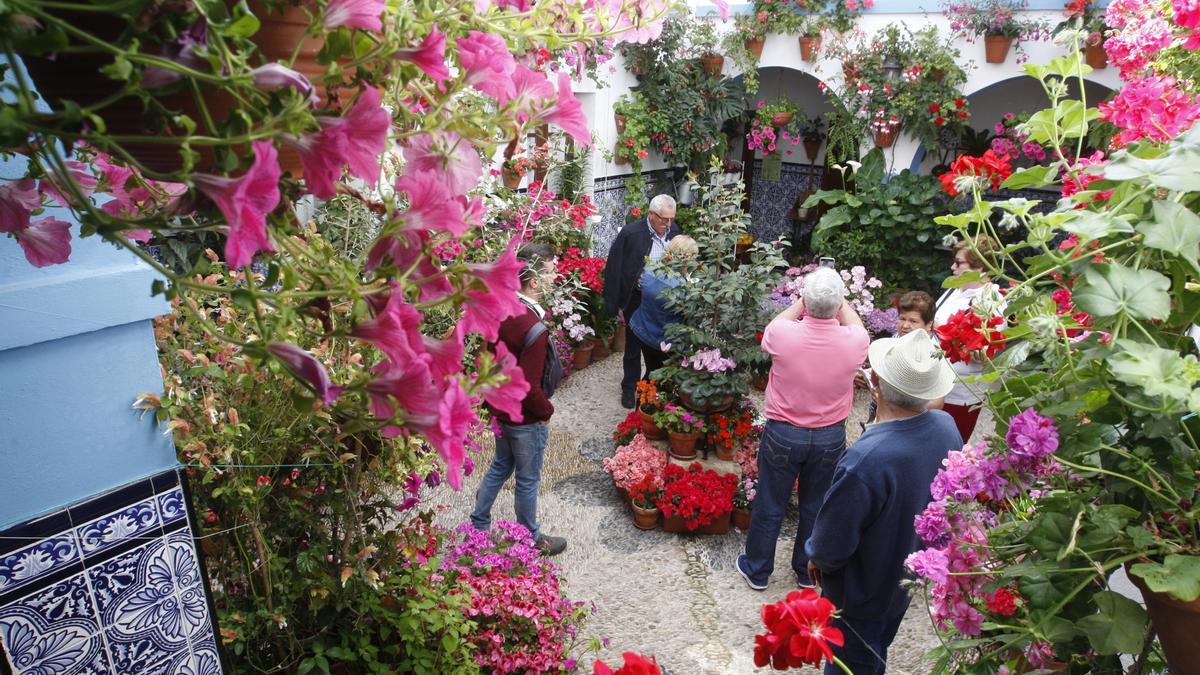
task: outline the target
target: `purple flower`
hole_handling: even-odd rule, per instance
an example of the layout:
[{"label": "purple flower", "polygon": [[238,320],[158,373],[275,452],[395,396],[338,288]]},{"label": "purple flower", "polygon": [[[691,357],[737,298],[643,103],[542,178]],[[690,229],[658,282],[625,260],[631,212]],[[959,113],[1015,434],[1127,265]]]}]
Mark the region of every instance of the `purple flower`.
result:
[{"label": "purple flower", "polygon": [[918,576],[932,581],[937,584],[945,584],[948,579],[948,557],[945,551],[941,549],[926,549],[911,554],[905,561],[905,567]]},{"label": "purple flower", "polygon": [[1009,431],[1004,439],[1014,454],[1023,457],[1035,458],[1044,457],[1055,452],[1059,444],[1058,434],[1053,419],[1041,415],[1032,407],[1011,418]]},{"label": "purple flower", "polygon": [[929,504],[923,513],[914,518],[914,524],[916,532],[927,546],[938,547],[945,546],[950,541],[949,524],[946,514],[944,501],[937,501]]}]

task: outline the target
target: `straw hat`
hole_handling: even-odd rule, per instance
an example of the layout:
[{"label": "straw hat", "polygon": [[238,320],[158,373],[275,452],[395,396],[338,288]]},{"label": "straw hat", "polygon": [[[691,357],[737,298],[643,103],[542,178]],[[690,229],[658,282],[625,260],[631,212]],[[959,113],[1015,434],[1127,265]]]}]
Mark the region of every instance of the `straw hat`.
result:
[{"label": "straw hat", "polygon": [[955,373],[938,348],[923,329],[917,329],[900,338],[886,338],[878,339],[870,345],[868,357],[870,365],[879,378],[904,393],[920,399],[931,400],[942,397],[949,393],[955,382]]}]

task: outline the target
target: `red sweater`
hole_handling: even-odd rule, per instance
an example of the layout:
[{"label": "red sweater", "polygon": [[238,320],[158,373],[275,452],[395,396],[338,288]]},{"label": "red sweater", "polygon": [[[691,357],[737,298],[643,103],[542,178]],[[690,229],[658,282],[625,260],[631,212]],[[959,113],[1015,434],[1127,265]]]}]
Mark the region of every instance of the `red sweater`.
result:
[{"label": "red sweater", "polygon": [[[499,326],[499,340],[503,341],[509,352],[517,356],[519,365],[531,389],[522,401],[522,424],[548,421],[554,412],[553,406],[541,387],[545,364],[546,354],[549,347],[549,332],[544,332],[522,353],[522,347],[529,330],[539,319],[532,309],[527,308],[524,313],[504,320]],[[510,425],[515,424],[507,414],[488,406],[495,418],[501,423]]]}]

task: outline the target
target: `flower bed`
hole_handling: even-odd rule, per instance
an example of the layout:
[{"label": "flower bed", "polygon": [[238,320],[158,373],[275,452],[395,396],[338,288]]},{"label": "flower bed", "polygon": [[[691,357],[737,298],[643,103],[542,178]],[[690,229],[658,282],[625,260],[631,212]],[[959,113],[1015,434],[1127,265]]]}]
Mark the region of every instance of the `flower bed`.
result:
[{"label": "flower bed", "polygon": [[728,517],[733,507],[733,499],[737,489],[737,477],[731,474],[722,474],[710,469],[705,469],[698,461],[685,468],[675,464],[669,464],[663,474],[663,492],[657,504],[665,519],[680,518],[688,531],[693,531],[712,524],[724,518],[727,530]]}]

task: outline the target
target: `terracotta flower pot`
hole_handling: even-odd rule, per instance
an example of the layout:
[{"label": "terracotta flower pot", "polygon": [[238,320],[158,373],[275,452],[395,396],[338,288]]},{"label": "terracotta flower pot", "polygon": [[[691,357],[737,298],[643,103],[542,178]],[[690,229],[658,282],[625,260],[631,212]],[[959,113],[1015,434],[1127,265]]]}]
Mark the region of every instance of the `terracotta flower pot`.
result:
[{"label": "terracotta flower pot", "polygon": [[765,391],[769,381],[769,377],[765,375],[757,375],[752,378],[750,383],[753,388],[760,391]]},{"label": "terracotta flower pot", "polygon": [[749,529],[752,514],[750,510],[739,509],[735,508],[732,512],[732,517],[731,517],[733,526],[740,530],[745,531]]},{"label": "terracotta flower pot", "polygon": [[1094,45],[1090,44],[1085,47],[1085,62],[1094,69],[1106,69],[1108,62],[1107,54],[1102,42]]},{"label": "terracotta flower pot", "polygon": [[874,133],[874,142],[876,147],[882,149],[890,148],[894,143],[898,134],[898,128],[894,128],[889,130],[883,131],[876,130]]},{"label": "terracotta flower pot", "polygon": [[791,122],[794,117],[794,113],[785,111],[785,112],[774,113],[771,119],[772,125],[777,128],[785,126]]},{"label": "terracotta flower pot", "polygon": [[1162,646],[1170,672],[1175,673],[1200,673],[1200,642],[1195,637],[1200,634],[1200,599],[1187,602],[1178,600],[1165,593],[1150,590],[1142,579],[1129,572],[1130,563],[1126,563],[1126,569],[1129,578],[1141,591],[1148,612]]},{"label": "terracotta flower pot", "polygon": [[591,362],[593,349],[592,344],[589,342],[575,347],[573,353],[573,369],[578,371],[587,367]]},{"label": "terracotta flower pot", "polygon": [[612,351],[617,352],[624,352],[626,340],[625,331],[623,326],[618,326],[618,327],[613,336],[611,346]]},{"label": "terracotta flower pot", "polygon": [[627,120],[626,115],[618,113],[614,113],[614,120],[617,133],[620,134],[624,131]]},{"label": "terracotta flower pot", "polygon": [[664,514],[663,523],[663,527],[664,531],[672,533],[715,534],[724,534],[728,533],[731,522],[731,512],[727,512],[710,523],[692,530],[687,529],[685,518],[678,516],[666,517]]},{"label": "terracotta flower pot", "polygon": [[597,339],[593,339],[593,360],[599,360],[608,357],[611,353],[607,340]]},{"label": "terracotta flower pot", "polygon": [[625,149],[621,147],[619,140],[618,143],[614,147],[614,158],[613,160],[616,165],[626,165],[629,161],[622,151]]},{"label": "terracotta flower pot", "polygon": [[753,54],[757,58],[761,58],[761,56],[765,42],[765,37],[761,37],[759,38],[753,38],[745,40],[744,44],[747,50]]},{"label": "terracotta flower pot", "polygon": [[811,162],[815,162],[819,154],[822,144],[821,140],[812,141],[804,139],[803,144],[807,158]]},{"label": "terracotta flower pot", "polygon": [[1012,37],[1000,35],[996,36],[989,35],[984,37],[985,47],[985,59],[987,63],[996,64],[1001,64],[1005,62],[1009,50],[1013,41]]},{"label": "terracotta flower pot", "polygon": [[711,444],[715,449],[717,459],[725,461],[734,461],[736,454],[735,448],[726,446],[722,444]]},{"label": "terracotta flower pot", "polygon": [[938,82],[942,82],[946,75],[946,71],[940,68],[932,68],[928,70],[928,77],[932,80]]},{"label": "terracotta flower pot", "polygon": [[694,459],[697,455],[697,450],[696,446],[700,436],[699,432],[682,433],[672,431],[668,433],[670,446],[670,453],[672,457],[683,460],[687,460]]},{"label": "terracotta flower pot", "polygon": [[515,172],[504,169],[501,171],[502,181],[505,188],[517,190],[520,187],[522,179],[522,175]]},{"label": "terracotta flower pot", "polygon": [[821,46],[822,40],[820,35],[814,36],[800,36],[799,42],[802,60],[806,62],[811,62],[816,61],[818,52]]},{"label": "terracotta flower pot", "polygon": [[633,515],[634,524],[638,529],[645,530],[651,530],[657,527],[659,512],[658,508],[646,509],[640,507],[635,504],[631,504]]},{"label": "terracotta flower pot", "polygon": [[722,71],[724,62],[724,56],[712,53],[704,54],[700,59],[701,65],[711,77],[719,77]]},{"label": "terracotta flower pot", "polygon": [[661,440],[666,438],[666,432],[654,422],[652,415],[639,409],[639,415],[642,432],[649,440]]}]

